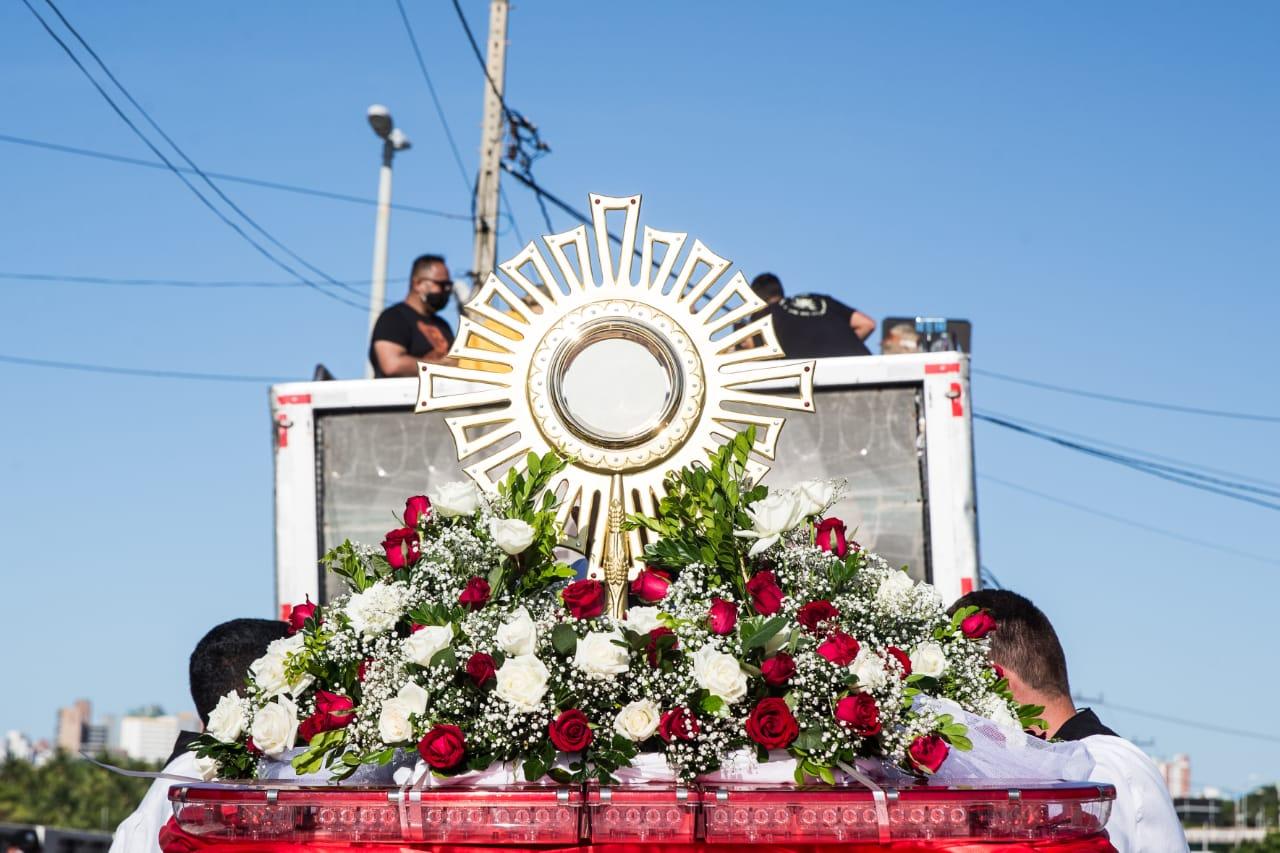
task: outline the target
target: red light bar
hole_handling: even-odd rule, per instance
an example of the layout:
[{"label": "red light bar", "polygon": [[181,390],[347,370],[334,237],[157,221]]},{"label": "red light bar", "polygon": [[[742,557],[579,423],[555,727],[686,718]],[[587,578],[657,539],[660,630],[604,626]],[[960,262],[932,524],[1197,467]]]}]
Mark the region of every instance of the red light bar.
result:
[{"label": "red light bar", "polygon": [[[225,841],[247,841],[343,844],[576,845],[585,840],[600,844],[636,842],[686,844],[698,841],[753,845],[874,841],[881,837],[897,840],[1056,842],[1098,837],[1109,815],[1114,787],[1079,783],[1030,783],[1018,787],[1000,786],[917,786],[885,790],[885,811],[878,810],[873,793],[864,787],[803,787],[779,785],[719,784],[690,789],[668,784],[642,784],[612,787],[582,787],[532,784],[482,788],[446,787],[418,791],[395,788],[313,787],[290,785],[177,785],[169,790],[177,825],[184,834],[214,844]],[[883,834],[879,813],[886,816],[888,832]]]}]

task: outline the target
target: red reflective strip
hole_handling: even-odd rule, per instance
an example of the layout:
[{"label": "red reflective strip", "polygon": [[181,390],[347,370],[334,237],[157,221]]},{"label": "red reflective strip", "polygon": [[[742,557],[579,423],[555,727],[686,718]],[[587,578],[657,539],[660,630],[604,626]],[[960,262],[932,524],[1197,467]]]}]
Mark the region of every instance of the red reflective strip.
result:
[{"label": "red reflective strip", "polygon": [[288,437],[289,431],[288,416],[282,413],[278,415],[277,440],[277,444],[278,448],[288,448]]},{"label": "red reflective strip", "polygon": [[280,621],[288,622],[292,612],[293,606],[288,603],[280,604]]},{"label": "red reflective strip", "polygon": [[963,406],[961,398],[961,384],[953,381],[950,385],[951,408],[953,417],[959,417],[963,415]]},{"label": "red reflective strip", "polygon": [[295,395],[282,395],[277,397],[277,401],[279,405],[301,404],[310,404],[312,399],[311,394],[297,394]]},{"label": "red reflective strip", "polygon": [[970,577],[963,577],[961,580],[961,589],[962,595],[966,595],[974,591],[974,580]]},{"label": "red reflective strip", "polygon": [[948,364],[925,364],[925,371],[926,375],[949,373],[958,373],[960,369],[959,363],[952,363]]}]

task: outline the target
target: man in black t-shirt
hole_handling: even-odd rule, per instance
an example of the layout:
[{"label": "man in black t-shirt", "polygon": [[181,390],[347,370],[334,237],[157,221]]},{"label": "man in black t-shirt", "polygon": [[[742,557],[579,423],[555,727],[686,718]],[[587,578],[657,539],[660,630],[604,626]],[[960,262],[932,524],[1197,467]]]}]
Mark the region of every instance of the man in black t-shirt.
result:
[{"label": "man in black t-shirt", "polygon": [[786,298],[779,278],[771,273],[763,273],[752,281],[752,290],[768,303],[767,311],[773,318],[774,329],[786,358],[806,358],[867,355],[871,354],[864,341],[876,328],[875,320],[827,295],[807,294]]},{"label": "man in black t-shirt", "polygon": [[371,337],[369,356],[376,378],[415,376],[419,373],[418,362],[445,363],[454,338],[453,329],[437,314],[445,307],[454,286],[443,256],[427,254],[416,258],[412,265],[408,291],[405,300],[384,310],[375,323]]}]

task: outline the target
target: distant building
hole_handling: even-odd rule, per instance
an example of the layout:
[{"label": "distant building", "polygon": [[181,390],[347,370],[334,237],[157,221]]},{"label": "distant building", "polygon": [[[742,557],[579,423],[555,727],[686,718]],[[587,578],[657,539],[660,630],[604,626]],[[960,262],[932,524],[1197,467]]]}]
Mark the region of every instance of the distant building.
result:
[{"label": "distant building", "polygon": [[5,739],[0,746],[0,760],[11,758],[23,761],[32,761],[35,751],[30,739],[22,732],[14,730],[9,730],[6,735]]},{"label": "distant building", "polygon": [[137,760],[160,762],[167,758],[172,751],[178,734],[181,728],[179,718],[173,715],[161,716],[125,716],[120,719],[119,748],[129,757]]},{"label": "distant building", "polygon": [[106,753],[108,749],[109,733],[108,725],[102,724],[96,724],[88,723],[83,728],[83,734],[78,752],[91,756],[96,756]]},{"label": "distant building", "polygon": [[86,699],[77,699],[72,706],[59,708],[57,718],[56,747],[72,754],[79,753],[85,733],[84,729],[92,721],[92,710],[91,703]]},{"label": "distant building", "polygon": [[1191,768],[1189,756],[1185,754],[1176,754],[1171,760],[1156,762],[1171,796],[1174,799],[1191,797]]}]

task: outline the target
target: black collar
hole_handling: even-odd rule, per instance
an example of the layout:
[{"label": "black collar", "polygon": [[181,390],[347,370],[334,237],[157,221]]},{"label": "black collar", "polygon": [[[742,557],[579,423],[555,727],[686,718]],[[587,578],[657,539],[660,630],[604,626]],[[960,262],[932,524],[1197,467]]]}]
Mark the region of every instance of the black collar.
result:
[{"label": "black collar", "polygon": [[189,751],[189,746],[202,733],[182,730],[184,731],[180,731],[175,741],[174,750],[166,761],[166,765],[183,754]]},{"label": "black collar", "polygon": [[1093,710],[1087,708],[1079,711],[1062,725],[1054,735],[1053,740],[1075,741],[1094,735],[1101,735],[1118,736],[1114,731],[1104,725]]}]

